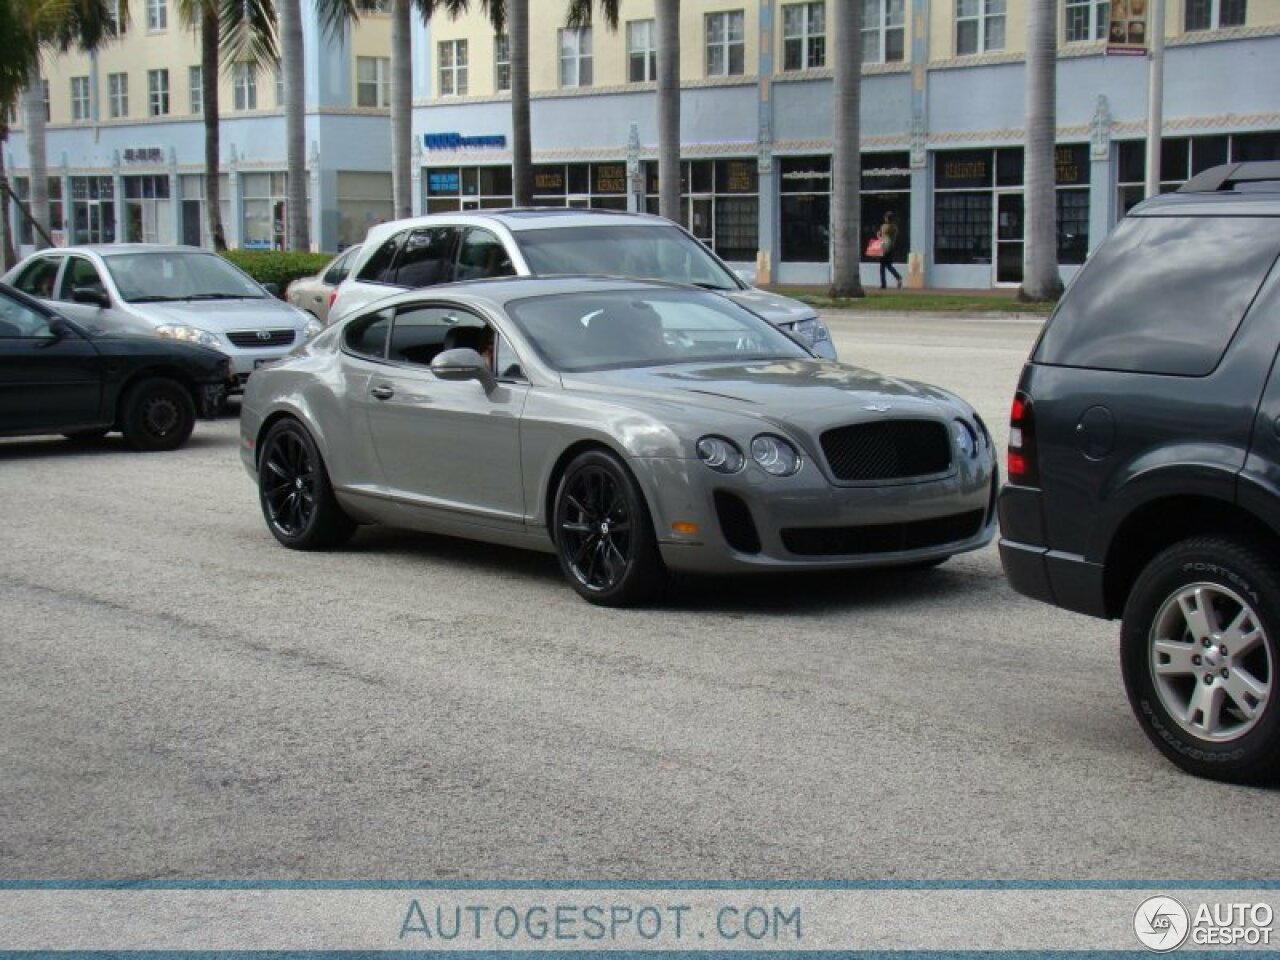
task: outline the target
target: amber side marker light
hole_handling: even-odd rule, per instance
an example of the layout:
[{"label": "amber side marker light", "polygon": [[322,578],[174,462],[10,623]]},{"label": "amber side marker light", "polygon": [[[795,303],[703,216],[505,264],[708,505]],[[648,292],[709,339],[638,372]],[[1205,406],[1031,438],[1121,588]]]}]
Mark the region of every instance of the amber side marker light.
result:
[{"label": "amber side marker light", "polygon": [[671,524],[671,528],[675,533],[685,535],[695,535],[700,531],[697,523],[678,521]]}]

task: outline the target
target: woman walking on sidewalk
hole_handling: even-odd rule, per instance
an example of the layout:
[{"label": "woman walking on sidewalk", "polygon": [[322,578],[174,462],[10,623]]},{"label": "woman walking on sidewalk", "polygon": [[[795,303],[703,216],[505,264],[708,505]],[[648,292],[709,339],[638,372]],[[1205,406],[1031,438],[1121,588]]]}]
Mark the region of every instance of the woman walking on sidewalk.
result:
[{"label": "woman walking on sidewalk", "polygon": [[884,217],[877,234],[881,242],[881,254],[879,259],[880,269],[880,289],[886,289],[887,285],[886,270],[895,277],[898,289],[903,285],[902,278],[892,263],[892,256],[898,235],[898,227],[894,221],[895,217],[893,211],[885,211]]}]

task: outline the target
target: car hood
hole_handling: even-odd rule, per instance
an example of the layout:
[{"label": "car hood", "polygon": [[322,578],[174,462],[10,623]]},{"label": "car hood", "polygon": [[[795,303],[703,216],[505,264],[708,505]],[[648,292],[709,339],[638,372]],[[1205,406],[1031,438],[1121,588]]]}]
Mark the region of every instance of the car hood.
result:
[{"label": "car hood", "polygon": [[179,301],[159,303],[129,304],[129,310],[156,326],[164,324],[182,324],[217,333],[247,329],[280,328],[303,329],[307,321],[295,308],[271,297],[270,299],[190,301]]},{"label": "car hood", "polygon": [[817,316],[814,308],[797,300],[753,288],[739,291],[718,291],[732,301],[762,317],[777,326],[790,324]]},{"label": "car hood", "polygon": [[812,432],[836,425],[886,418],[955,416],[969,413],[962,401],[938,387],[886,376],[864,369],[821,360],[787,360],[736,365],[718,364],[695,364],[562,375],[565,389],[606,393],[621,400],[650,401],[692,412],[697,409],[742,415],[777,423],[790,423]]}]

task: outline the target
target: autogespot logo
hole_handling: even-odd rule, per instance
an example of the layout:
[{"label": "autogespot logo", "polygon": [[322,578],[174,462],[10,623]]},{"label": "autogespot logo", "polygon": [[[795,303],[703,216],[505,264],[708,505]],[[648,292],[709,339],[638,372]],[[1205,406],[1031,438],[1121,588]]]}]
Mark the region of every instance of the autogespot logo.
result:
[{"label": "autogespot logo", "polygon": [[1148,899],[1139,906],[1134,916],[1134,930],[1140,942],[1150,950],[1163,953],[1176,949],[1186,940],[1190,925],[1190,918],[1187,911],[1178,900],[1166,896],[1156,896]]}]

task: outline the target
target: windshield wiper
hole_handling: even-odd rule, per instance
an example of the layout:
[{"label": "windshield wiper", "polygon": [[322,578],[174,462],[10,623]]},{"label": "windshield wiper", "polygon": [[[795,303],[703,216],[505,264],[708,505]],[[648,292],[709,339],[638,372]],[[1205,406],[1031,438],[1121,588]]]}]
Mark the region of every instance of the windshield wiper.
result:
[{"label": "windshield wiper", "polygon": [[185,298],[164,295],[144,295],[130,298],[126,301],[130,303],[142,303],[173,302],[179,301]]},{"label": "windshield wiper", "polygon": [[260,297],[245,293],[238,294],[234,293],[204,293],[202,294],[194,294],[180,299],[191,301],[221,300],[242,299],[262,299]]},{"label": "windshield wiper", "polygon": [[729,290],[736,290],[739,288],[728,286],[718,285],[710,282],[702,281],[691,281],[692,285],[703,289],[722,292]]}]

